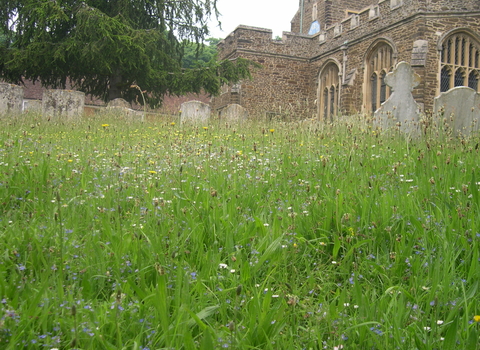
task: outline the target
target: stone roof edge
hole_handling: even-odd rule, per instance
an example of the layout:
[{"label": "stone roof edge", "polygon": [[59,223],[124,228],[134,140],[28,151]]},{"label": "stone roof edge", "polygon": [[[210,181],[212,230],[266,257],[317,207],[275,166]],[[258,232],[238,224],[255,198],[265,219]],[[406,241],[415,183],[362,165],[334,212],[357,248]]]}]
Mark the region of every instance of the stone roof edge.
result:
[{"label": "stone roof edge", "polygon": [[265,52],[261,52],[253,50],[243,49],[235,49],[237,50],[233,51],[227,56],[223,59],[230,59],[234,60],[238,57],[232,57],[239,53],[250,54],[257,56],[275,57],[279,58],[278,57],[292,60],[299,61],[309,62],[310,60],[309,58],[283,54]]},{"label": "stone roof edge", "polygon": [[[412,21],[419,17],[421,18],[438,17],[439,15],[442,17],[471,16],[480,15],[480,11],[478,12],[470,12],[466,13],[462,12],[458,13],[438,12],[424,12],[422,11],[403,18],[396,22],[389,25],[388,26],[389,29],[395,28],[404,24]],[[373,31],[349,41],[343,44],[352,45],[362,41],[368,38],[374,37],[380,33],[384,31],[385,27],[381,27]],[[313,62],[340,50],[340,45],[331,49],[320,54],[312,56],[309,60]]]}]

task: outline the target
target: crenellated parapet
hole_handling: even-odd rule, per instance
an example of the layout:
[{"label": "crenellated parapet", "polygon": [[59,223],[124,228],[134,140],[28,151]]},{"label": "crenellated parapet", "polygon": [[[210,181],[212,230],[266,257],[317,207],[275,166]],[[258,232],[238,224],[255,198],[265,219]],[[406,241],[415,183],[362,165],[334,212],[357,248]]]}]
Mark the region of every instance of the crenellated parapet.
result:
[{"label": "crenellated parapet", "polygon": [[270,54],[292,56],[309,59],[311,51],[311,36],[287,32],[284,32],[280,40],[272,38],[272,30],[263,28],[240,25],[230,34],[217,45],[220,53],[221,58],[229,58],[239,52],[248,53]]}]

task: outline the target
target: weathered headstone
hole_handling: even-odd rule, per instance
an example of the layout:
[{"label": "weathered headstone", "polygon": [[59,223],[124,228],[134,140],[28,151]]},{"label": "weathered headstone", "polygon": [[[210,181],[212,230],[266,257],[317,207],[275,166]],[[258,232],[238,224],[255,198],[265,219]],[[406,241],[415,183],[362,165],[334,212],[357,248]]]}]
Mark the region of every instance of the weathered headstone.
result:
[{"label": "weathered headstone", "polygon": [[180,108],[181,115],[181,119],[180,117],[181,122],[192,122],[205,123],[209,120],[211,113],[211,109],[209,105],[202,102],[194,100],[194,101],[183,102]]},{"label": "weathered headstone", "polygon": [[23,112],[31,112],[40,114],[42,111],[42,101],[40,100],[23,100]]},{"label": "weathered headstone", "polygon": [[16,85],[4,83],[0,83],[0,114],[18,114],[22,112],[24,92],[22,87]]},{"label": "weathered headstone", "polygon": [[446,92],[444,92],[434,99],[434,111],[437,116],[442,115],[447,118],[447,123],[450,123],[450,118],[453,120],[452,127],[456,135],[469,135],[473,132],[479,130],[480,114],[480,94],[468,87],[455,87]]},{"label": "weathered headstone", "polygon": [[53,118],[61,117],[69,119],[72,118],[76,118],[82,115],[84,111],[85,95],[83,92],[68,90],[60,90],[52,89],[43,91],[42,106],[42,112],[44,117]]},{"label": "weathered headstone", "polygon": [[108,108],[118,108],[118,107],[122,108],[126,108],[130,109],[131,105],[125,99],[121,98],[117,98],[108,102],[107,107]]},{"label": "weathered headstone", "polygon": [[238,104],[230,104],[222,110],[220,114],[220,117],[225,120],[231,122],[241,122],[246,120],[248,116],[248,112],[245,108]]},{"label": "weathered headstone", "polygon": [[118,99],[111,100],[107,105],[106,109],[111,112],[115,112],[115,113],[125,117],[132,117],[139,118],[142,120],[144,120],[145,115],[144,111],[139,111],[132,109],[130,103],[125,100],[121,98],[116,98]]},{"label": "weathered headstone", "polygon": [[412,93],[413,88],[419,84],[420,80],[420,76],[416,74],[408,63],[404,62],[398,63],[393,72],[387,74],[385,78],[385,83],[392,88],[393,92],[389,97],[374,114],[376,123],[385,129],[393,127],[396,127],[405,132],[410,133],[418,133],[418,123],[420,119],[421,108],[414,99]]}]

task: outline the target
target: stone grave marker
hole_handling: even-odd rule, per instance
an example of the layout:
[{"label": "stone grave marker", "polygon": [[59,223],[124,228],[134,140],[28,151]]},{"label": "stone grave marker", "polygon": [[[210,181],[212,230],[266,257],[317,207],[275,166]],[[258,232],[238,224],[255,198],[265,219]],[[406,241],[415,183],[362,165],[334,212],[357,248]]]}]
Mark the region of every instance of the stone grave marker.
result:
[{"label": "stone grave marker", "polygon": [[49,89],[43,92],[42,103],[42,112],[44,117],[49,118],[58,118],[60,117],[70,119],[77,118],[83,115],[84,110],[85,96],[83,92],[68,90]]},{"label": "stone grave marker", "polygon": [[241,122],[246,120],[248,116],[248,112],[245,108],[238,104],[230,104],[222,110],[220,114],[220,117],[226,121],[233,122]]},{"label": "stone grave marker", "polygon": [[209,105],[204,103],[200,101],[193,100],[186,102],[182,103],[180,109],[181,114],[180,121],[185,122],[207,123],[210,117],[211,113],[211,109]]},{"label": "stone grave marker", "polygon": [[421,109],[420,105],[414,100],[412,93],[413,88],[419,84],[420,80],[420,76],[416,74],[408,63],[404,62],[398,63],[393,72],[387,74],[385,78],[385,83],[392,88],[393,91],[389,97],[374,114],[376,124],[385,129],[393,127],[398,127],[405,132],[414,134],[418,132],[418,123],[420,119]]},{"label": "stone grave marker", "polygon": [[128,103],[125,99],[121,98],[117,98],[108,102],[107,106],[107,110],[109,108],[123,108],[130,109],[130,103]]},{"label": "stone grave marker", "polygon": [[24,93],[23,87],[11,84],[4,83],[0,83],[0,114],[18,114],[22,113]]},{"label": "stone grave marker", "polygon": [[[455,87],[446,92],[442,93],[434,99],[434,111],[437,116],[443,115],[447,120],[456,135],[470,135],[471,133],[479,130],[480,114],[480,94],[471,88],[462,86],[463,87]],[[450,117],[453,121],[453,123],[450,122]]]},{"label": "stone grave marker", "polygon": [[42,112],[42,101],[40,100],[28,100],[24,99],[23,102],[23,112],[27,112],[25,113],[31,112],[41,114]]},{"label": "stone grave marker", "polygon": [[145,119],[145,115],[144,111],[139,111],[132,109],[130,103],[125,100],[121,98],[117,98],[108,102],[106,109],[113,112],[120,114],[121,116],[128,117],[137,117],[141,119],[142,121]]}]

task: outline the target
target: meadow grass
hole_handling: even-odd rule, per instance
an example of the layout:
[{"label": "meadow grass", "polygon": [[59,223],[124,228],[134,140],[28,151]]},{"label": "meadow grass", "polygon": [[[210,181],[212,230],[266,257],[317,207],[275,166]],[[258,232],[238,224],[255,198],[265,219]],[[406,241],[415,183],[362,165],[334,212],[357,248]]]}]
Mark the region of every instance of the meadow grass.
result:
[{"label": "meadow grass", "polygon": [[237,126],[214,120],[208,125],[184,125],[168,118],[142,123],[107,115],[74,122],[47,121],[37,115],[3,118],[0,133],[0,349],[362,349],[480,349],[479,282],[480,278],[479,137],[454,138],[443,125],[425,128],[422,137],[412,139],[395,131],[382,132],[354,116],[332,126],[316,122],[254,122]]}]

